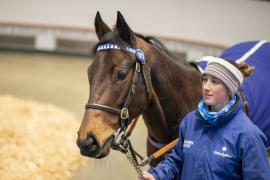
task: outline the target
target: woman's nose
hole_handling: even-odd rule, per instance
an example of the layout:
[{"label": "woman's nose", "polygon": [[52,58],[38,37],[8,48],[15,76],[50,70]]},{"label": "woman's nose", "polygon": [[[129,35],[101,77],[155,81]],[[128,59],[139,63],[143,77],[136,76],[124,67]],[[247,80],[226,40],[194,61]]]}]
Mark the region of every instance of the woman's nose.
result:
[{"label": "woman's nose", "polygon": [[209,81],[205,82],[203,84],[203,89],[206,90],[210,90],[211,86],[211,83],[210,85]]}]

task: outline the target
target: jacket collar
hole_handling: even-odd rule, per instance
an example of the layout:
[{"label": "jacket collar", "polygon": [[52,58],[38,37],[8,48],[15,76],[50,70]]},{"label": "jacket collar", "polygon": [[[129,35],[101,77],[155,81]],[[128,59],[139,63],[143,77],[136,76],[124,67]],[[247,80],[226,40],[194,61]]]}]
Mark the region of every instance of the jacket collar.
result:
[{"label": "jacket collar", "polygon": [[240,109],[242,109],[242,104],[239,96],[237,94],[236,96],[237,100],[236,101],[232,108],[226,113],[218,116],[217,123],[213,125],[209,124],[208,122],[204,120],[202,116],[200,114],[198,110],[197,108],[195,113],[196,115],[203,124],[208,127],[214,127],[226,124],[227,123],[235,116]]}]

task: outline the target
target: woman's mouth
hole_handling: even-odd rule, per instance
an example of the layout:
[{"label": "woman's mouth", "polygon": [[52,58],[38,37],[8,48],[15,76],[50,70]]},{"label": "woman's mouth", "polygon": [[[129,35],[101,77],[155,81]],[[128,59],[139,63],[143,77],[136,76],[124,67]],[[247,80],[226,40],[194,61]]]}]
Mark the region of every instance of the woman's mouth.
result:
[{"label": "woman's mouth", "polygon": [[213,96],[213,95],[208,94],[204,94],[204,98],[209,98]]}]

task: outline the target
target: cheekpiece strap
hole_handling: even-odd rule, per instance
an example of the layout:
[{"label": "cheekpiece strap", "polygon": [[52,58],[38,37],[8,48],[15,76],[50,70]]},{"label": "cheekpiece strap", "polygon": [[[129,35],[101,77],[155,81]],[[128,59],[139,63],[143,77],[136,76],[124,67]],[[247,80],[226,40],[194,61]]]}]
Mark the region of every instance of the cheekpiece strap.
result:
[{"label": "cheekpiece strap", "polygon": [[[127,51],[132,53],[135,54],[137,61],[144,63],[145,61],[145,56],[144,52],[140,49],[135,49],[130,47],[126,47],[125,50],[127,50]],[[121,49],[121,47],[115,44],[112,44],[108,43],[106,44],[100,45],[97,47],[97,51],[109,49]]]}]

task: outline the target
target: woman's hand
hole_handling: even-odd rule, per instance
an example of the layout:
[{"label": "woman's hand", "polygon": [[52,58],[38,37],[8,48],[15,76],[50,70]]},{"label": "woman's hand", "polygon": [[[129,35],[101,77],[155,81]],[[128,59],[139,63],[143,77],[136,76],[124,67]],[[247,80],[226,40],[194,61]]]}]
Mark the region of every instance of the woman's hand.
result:
[{"label": "woman's hand", "polygon": [[151,174],[145,171],[144,170],[141,176],[139,176],[139,180],[155,180],[154,176]]}]

